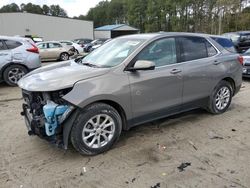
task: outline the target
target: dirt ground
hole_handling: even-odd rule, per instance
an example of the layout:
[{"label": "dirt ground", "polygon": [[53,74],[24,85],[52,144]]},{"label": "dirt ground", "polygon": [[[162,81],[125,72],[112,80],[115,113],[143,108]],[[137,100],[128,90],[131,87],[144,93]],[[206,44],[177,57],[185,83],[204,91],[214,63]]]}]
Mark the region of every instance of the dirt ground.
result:
[{"label": "dirt ground", "polygon": [[[245,80],[239,94],[234,97],[231,107],[226,113],[217,116],[211,115],[202,110],[198,110],[172,117],[156,122],[139,126],[123,133],[119,142],[109,152],[93,157],[81,156],[71,148],[66,152],[36,137],[28,137],[24,122],[20,114],[22,101],[19,89],[10,87],[0,84],[0,187],[11,187],[20,188],[43,187],[47,188],[54,187],[59,188],[70,187],[93,188],[121,188],[125,187],[134,188],[170,188],[191,188],[195,187],[202,188],[227,188],[234,187],[245,188],[250,187],[250,98],[250,80]],[[183,163],[192,163],[181,171],[177,168]]]}]

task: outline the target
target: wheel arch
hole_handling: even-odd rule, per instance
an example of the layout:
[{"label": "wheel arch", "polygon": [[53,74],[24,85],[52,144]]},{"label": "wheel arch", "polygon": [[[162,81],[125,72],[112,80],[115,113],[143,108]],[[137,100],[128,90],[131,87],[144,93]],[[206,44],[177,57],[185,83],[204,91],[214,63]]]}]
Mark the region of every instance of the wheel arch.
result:
[{"label": "wheel arch", "polygon": [[70,140],[70,136],[73,125],[73,124],[75,120],[79,114],[80,110],[85,108],[91,105],[98,103],[102,103],[107,104],[113,107],[118,112],[121,117],[122,121],[122,128],[123,130],[127,130],[128,128],[127,123],[127,119],[125,111],[122,107],[121,105],[114,101],[110,100],[98,100],[89,104],[83,108],[79,108],[75,110],[74,111],[67,120],[63,124],[63,141],[64,149],[67,149]]},{"label": "wheel arch", "polygon": [[127,117],[125,111],[121,105],[114,101],[110,100],[98,100],[100,101],[96,101],[90,104],[91,105],[95,103],[103,103],[107,104],[111,106],[115,109],[116,109],[120,116],[121,116],[122,122],[122,126],[123,130],[126,130],[127,128]]},{"label": "wheel arch", "polygon": [[235,93],[236,88],[234,79],[231,78],[231,77],[227,77],[221,80],[223,80],[229,82],[232,87],[233,91],[233,96]]}]

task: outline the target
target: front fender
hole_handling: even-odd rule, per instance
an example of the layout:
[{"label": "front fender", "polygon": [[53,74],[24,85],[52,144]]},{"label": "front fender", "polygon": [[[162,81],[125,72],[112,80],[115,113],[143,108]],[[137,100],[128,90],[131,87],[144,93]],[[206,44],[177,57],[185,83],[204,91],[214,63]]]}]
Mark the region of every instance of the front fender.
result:
[{"label": "front fender", "polygon": [[129,81],[127,75],[128,74],[114,74],[110,73],[105,75],[77,82],[69,93],[62,98],[79,108],[83,108],[87,106],[92,103],[100,101],[111,101],[116,103],[120,105],[123,109],[126,115],[127,119],[132,119],[131,102],[131,97]]}]

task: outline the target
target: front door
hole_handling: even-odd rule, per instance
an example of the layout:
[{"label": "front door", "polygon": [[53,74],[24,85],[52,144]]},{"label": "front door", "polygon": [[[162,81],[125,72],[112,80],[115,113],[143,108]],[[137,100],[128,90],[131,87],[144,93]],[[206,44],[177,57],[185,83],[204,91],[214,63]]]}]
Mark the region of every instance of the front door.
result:
[{"label": "front door", "polygon": [[135,61],[140,60],[146,60],[154,62],[156,66],[155,70],[151,70],[131,72],[127,73],[129,77],[131,88],[132,109],[134,118],[134,124],[142,123],[151,120],[166,116],[167,114],[172,112],[178,110],[182,102],[182,90],[183,86],[182,71],[181,66],[177,63],[176,46],[175,38],[165,38],[154,41],[150,44],[141,51],[137,56]]}]

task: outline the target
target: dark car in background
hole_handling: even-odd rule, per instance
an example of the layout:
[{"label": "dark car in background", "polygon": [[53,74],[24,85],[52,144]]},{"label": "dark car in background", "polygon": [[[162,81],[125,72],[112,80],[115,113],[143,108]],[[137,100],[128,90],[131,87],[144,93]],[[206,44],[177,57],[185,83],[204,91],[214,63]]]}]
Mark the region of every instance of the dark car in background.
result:
[{"label": "dark car in background", "polygon": [[223,48],[232,53],[237,53],[237,51],[235,47],[233,42],[229,39],[223,36],[215,35],[211,35],[210,37],[223,47]]},{"label": "dark car in background", "polygon": [[247,77],[250,78],[250,49],[249,49],[243,54],[242,55],[243,69],[243,77]]},{"label": "dark car in background", "polygon": [[85,45],[84,47],[84,51],[86,52],[90,52],[93,51],[92,47],[97,46],[99,46],[97,48],[104,44],[108,39],[104,38],[102,39],[98,39],[94,40],[90,43]]},{"label": "dark car in background", "polygon": [[77,39],[74,39],[73,42],[79,44],[83,49],[85,46],[85,45],[90,43],[94,40],[91,39],[81,38]]},{"label": "dark car in background", "polygon": [[232,43],[233,42],[236,49],[238,53],[243,53],[249,49],[250,47],[250,31],[237,31],[239,32],[226,33],[222,35],[230,39],[231,39]]}]

